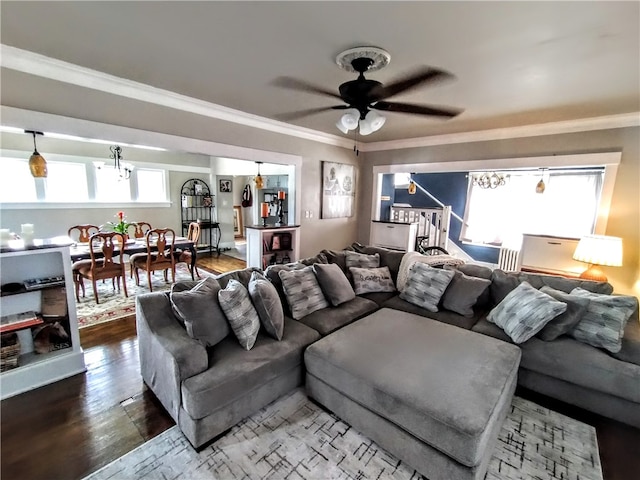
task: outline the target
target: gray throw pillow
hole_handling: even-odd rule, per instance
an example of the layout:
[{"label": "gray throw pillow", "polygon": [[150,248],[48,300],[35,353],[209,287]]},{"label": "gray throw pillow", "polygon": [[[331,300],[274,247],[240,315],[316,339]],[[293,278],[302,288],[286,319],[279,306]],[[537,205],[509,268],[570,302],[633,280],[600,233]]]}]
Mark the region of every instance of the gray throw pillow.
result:
[{"label": "gray throw pillow", "polygon": [[488,288],[491,283],[491,280],[468,276],[459,271],[454,271],[454,276],[444,293],[442,300],[442,304],[443,308],[452,311],[469,318],[473,317],[474,313],[473,308],[479,298]]},{"label": "gray throw pillow", "polygon": [[308,266],[301,269],[289,271],[283,270],[279,271],[279,275],[282,282],[283,289],[293,318],[298,320],[318,310],[329,307],[329,305],[322,291],[311,266]]},{"label": "gray throw pillow", "polygon": [[347,270],[352,267],[363,268],[376,268],[380,266],[380,255],[377,253],[371,255],[355,252],[350,251],[346,251],[346,266]]},{"label": "gray throw pillow", "polygon": [[258,272],[253,272],[248,287],[249,294],[263,326],[266,332],[272,337],[280,341],[283,337],[284,321],[284,314],[282,304],[278,293],[274,285],[266,278]]},{"label": "gray throw pillow", "polygon": [[218,295],[220,288],[218,281],[211,277],[207,277],[189,290],[181,290],[181,285],[175,284],[170,293],[170,300],[174,314],[179,320],[183,322],[188,335],[206,347],[214,346],[225,338],[230,332],[225,315],[219,304]]},{"label": "gray throw pillow", "polygon": [[447,287],[455,275],[453,271],[440,269],[431,267],[423,263],[418,262],[413,264],[409,271],[404,289],[400,294],[400,298],[426,309],[431,312],[438,312],[438,304]]},{"label": "gray throw pillow", "polygon": [[570,294],[591,300],[587,309],[580,322],[568,333],[573,337],[582,342],[597,347],[603,348],[613,353],[620,352],[622,345],[622,338],[627,321],[638,307],[638,299],[632,296],[596,294],[578,287],[572,290]]},{"label": "gray throw pillow", "polygon": [[257,312],[252,303],[248,292],[245,286],[237,280],[231,278],[227,284],[226,288],[219,291],[218,296],[221,308],[224,312],[229,323],[240,344],[244,349],[249,350],[253,347],[257,338],[260,326],[260,320]]},{"label": "gray throw pillow", "polygon": [[320,286],[325,296],[333,306],[337,306],[355,298],[356,294],[346,276],[340,267],[336,264],[319,264],[313,265],[313,270]]},{"label": "gray throw pillow", "polygon": [[567,304],[567,308],[565,312],[550,321],[536,336],[545,341],[552,341],[556,339],[560,336],[567,333],[578,324],[589,306],[590,300],[586,298],[582,298],[547,286],[543,286],[540,291],[549,295],[557,300]]},{"label": "gray throw pillow", "polygon": [[367,293],[382,292],[394,292],[396,291],[394,283],[388,266],[373,268],[366,268],[350,267],[349,270],[352,276],[355,288],[355,293],[359,295]]},{"label": "gray throw pillow", "polygon": [[488,313],[487,320],[501,327],[511,338],[515,344],[523,343],[532,337],[554,318],[566,311],[567,305],[556,300],[548,294],[538,291],[527,282],[523,282],[513,290],[494,308]]}]

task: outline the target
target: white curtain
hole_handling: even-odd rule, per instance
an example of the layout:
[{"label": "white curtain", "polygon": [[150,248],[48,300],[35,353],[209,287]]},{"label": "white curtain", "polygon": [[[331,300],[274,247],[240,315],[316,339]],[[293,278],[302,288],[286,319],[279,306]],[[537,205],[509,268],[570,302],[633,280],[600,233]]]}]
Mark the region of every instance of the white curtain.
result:
[{"label": "white curtain", "polygon": [[499,172],[509,176],[505,185],[492,189],[483,189],[472,184],[472,175],[469,176],[469,194],[465,211],[464,224],[461,234],[461,240],[475,243],[510,246],[519,245],[523,233],[548,235],[579,238],[584,235],[593,233],[602,184],[603,170],[570,170],[568,171],[553,171],[544,175],[546,188],[543,194],[536,193],[536,185],[541,177],[540,171],[516,172]]}]

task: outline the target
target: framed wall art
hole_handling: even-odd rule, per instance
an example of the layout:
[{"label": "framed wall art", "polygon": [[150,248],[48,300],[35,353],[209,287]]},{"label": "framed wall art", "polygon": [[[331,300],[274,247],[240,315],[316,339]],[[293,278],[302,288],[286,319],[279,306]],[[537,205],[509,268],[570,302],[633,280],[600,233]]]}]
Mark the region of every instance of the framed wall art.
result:
[{"label": "framed wall art", "polygon": [[355,168],[353,165],[322,161],[322,198],[321,219],[353,217],[355,194]]},{"label": "framed wall art", "polygon": [[219,182],[219,191],[223,193],[231,193],[232,191],[232,181],[227,179],[221,179]]}]

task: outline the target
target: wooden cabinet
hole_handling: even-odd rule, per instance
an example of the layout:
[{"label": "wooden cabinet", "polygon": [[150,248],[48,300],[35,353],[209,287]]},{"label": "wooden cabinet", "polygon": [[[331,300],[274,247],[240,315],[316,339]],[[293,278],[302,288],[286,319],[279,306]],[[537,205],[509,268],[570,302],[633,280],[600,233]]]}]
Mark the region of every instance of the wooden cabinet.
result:
[{"label": "wooden cabinet", "polygon": [[[60,344],[44,344],[52,349],[46,353],[35,353],[33,333],[44,325],[25,326],[10,333],[3,333],[3,339],[8,335],[17,334],[20,345],[17,367],[5,371],[0,374],[1,393],[2,399],[60,380],[85,371],[84,357],[79,337],[69,246],[54,246],[48,247],[42,245],[33,249],[16,248],[12,249],[4,248],[0,254],[0,265],[2,292],[0,299],[0,309],[3,317],[29,312],[37,312],[47,326],[51,327],[57,322],[67,336]],[[33,283],[25,288],[25,282],[32,279],[48,279],[49,283]],[[2,330],[9,331],[13,328],[5,325]],[[40,336],[36,340],[40,346]]]},{"label": "wooden cabinet", "polygon": [[246,226],[247,250],[247,267],[255,267],[263,269],[272,264],[296,262],[299,258],[299,226],[285,226],[281,227],[269,226],[265,227],[259,226]]},{"label": "wooden cabinet", "polygon": [[405,251],[414,251],[417,233],[418,222],[406,223],[389,222],[377,221],[372,221],[371,230],[370,244],[375,246]]}]

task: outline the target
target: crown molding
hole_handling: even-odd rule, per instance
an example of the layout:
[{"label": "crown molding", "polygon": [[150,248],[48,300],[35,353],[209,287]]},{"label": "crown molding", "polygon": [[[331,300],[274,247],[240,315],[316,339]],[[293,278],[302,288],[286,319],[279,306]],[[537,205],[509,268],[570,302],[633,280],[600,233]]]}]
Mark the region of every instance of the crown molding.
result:
[{"label": "crown molding", "polygon": [[264,130],[345,148],[353,148],[353,142],[345,138],[244,112],[148,85],[119,77],[25,50],[0,43],[0,66],[10,69],[58,81],[171,108]]},{"label": "crown molding", "polygon": [[640,126],[640,111],[622,114],[545,123],[495,129],[455,133],[389,141],[360,144],[360,151],[369,152],[454,144],[501,140],[539,136],[564,134],[617,128],[636,127]]},{"label": "crown molding", "polygon": [[[162,106],[276,133],[349,149],[353,149],[353,141],[347,138],[306,128],[244,112],[94,70],[11,46],[0,44],[0,66],[25,73]],[[370,152],[476,142],[561,134],[640,126],[640,111],[622,114],[485,130],[464,132],[396,140],[366,143],[359,141],[360,152]]]}]

